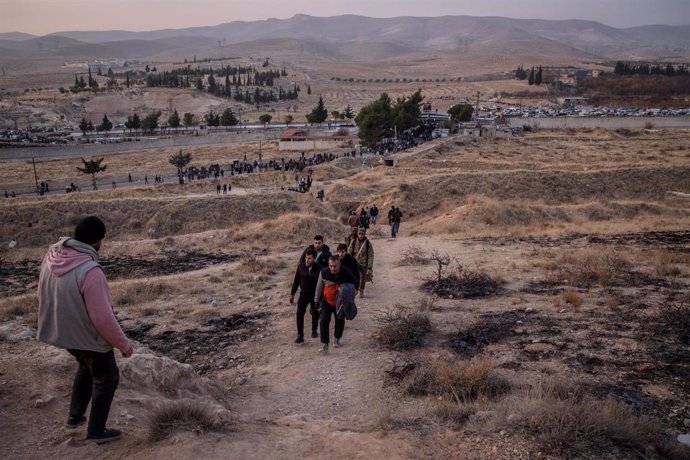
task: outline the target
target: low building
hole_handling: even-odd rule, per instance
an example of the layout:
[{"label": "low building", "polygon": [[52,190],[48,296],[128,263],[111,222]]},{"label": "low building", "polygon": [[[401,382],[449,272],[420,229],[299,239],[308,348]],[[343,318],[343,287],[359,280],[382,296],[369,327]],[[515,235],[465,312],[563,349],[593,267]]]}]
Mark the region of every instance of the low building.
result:
[{"label": "low building", "polygon": [[351,136],[342,135],[324,136],[311,135],[308,131],[297,129],[288,129],[282,133],[279,143],[279,151],[298,151],[321,150],[327,150],[336,148],[351,147],[355,144]]}]

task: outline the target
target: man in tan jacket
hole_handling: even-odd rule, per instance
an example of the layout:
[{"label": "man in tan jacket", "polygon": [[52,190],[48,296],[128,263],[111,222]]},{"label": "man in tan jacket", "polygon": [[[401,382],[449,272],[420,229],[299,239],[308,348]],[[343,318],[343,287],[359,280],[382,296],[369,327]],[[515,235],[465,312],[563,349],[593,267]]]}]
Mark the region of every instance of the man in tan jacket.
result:
[{"label": "man in tan jacket", "polygon": [[366,236],[366,228],[360,227],[357,231],[357,237],[350,242],[348,249],[348,253],[356,259],[359,267],[359,291],[360,297],[364,297],[364,291],[367,281],[373,281],[374,248]]}]

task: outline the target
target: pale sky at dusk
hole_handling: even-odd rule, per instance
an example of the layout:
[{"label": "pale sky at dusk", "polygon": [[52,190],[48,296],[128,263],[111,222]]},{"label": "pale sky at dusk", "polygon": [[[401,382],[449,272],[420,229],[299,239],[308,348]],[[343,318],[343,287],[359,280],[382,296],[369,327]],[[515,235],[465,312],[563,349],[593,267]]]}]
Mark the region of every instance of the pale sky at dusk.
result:
[{"label": "pale sky at dusk", "polygon": [[333,1],[301,0],[124,0],[89,2],[72,0],[0,0],[0,32],[23,32],[40,35],[61,31],[129,30],[136,31],[215,25],[239,20],[250,21],[272,18],[285,19],[299,13],[322,17],[346,14],[354,14],[373,17],[460,15],[548,19],[582,19],[593,20],[616,27],[627,27],[652,24],[690,25],[690,0],[347,0]]}]

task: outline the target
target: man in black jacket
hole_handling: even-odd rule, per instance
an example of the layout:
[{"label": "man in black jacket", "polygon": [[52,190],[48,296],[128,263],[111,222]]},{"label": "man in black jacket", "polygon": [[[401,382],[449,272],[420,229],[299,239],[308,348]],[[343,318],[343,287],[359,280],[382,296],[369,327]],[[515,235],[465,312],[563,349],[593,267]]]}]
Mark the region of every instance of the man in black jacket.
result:
[{"label": "man in black jacket", "polygon": [[355,286],[359,287],[360,281],[360,276],[359,267],[356,259],[348,253],[348,245],[343,243],[339,243],[337,247],[337,254],[340,258],[342,266],[350,270],[354,276],[356,281]]},{"label": "man in black jacket", "polygon": [[312,248],[307,248],[304,254],[304,261],[298,264],[292,286],[290,298],[290,304],[294,304],[294,296],[299,286],[300,292],[297,304],[296,317],[297,331],[298,335],[294,343],[304,343],[304,317],[306,312],[307,306],[310,306],[310,312],[312,320],[312,338],[318,337],[317,333],[319,317],[319,313],[314,300],[316,287],[320,271],[323,267],[316,263],[317,251]]},{"label": "man in black jacket", "polygon": [[324,239],[322,235],[315,235],[313,240],[313,244],[307,247],[302,255],[299,262],[303,264],[307,249],[314,249],[317,254],[315,257],[315,262],[319,265],[323,267],[327,267],[329,258],[331,255],[330,248],[324,243]]}]

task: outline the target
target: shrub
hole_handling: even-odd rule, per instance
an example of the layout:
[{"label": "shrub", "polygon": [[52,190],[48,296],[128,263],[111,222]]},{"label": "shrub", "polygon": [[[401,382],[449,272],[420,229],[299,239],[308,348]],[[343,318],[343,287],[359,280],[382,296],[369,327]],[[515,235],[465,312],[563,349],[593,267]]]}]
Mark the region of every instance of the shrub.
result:
[{"label": "shrub", "polygon": [[536,384],[524,387],[498,404],[493,426],[486,426],[491,431],[502,428],[523,431],[534,437],[544,450],[571,458],[588,457],[589,452],[597,452],[597,457],[605,457],[604,452],[617,448],[626,450],[631,456],[648,458],[651,453],[655,452],[667,458],[683,458],[683,449],[671,446],[660,424],[655,420],[634,413],[615,400],[611,399],[601,400],[585,394],[578,385],[548,380],[540,380]]},{"label": "shrub", "polygon": [[617,251],[596,249],[591,250],[569,252],[547,265],[547,272],[546,281],[550,283],[561,284],[582,288],[588,288],[598,285],[602,287],[606,287],[621,279],[622,275],[631,268],[631,262]]},{"label": "shrub", "polygon": [[213,416],[209,408],[203,404],[196,402],[188,401],[178,402],[180,401],[167,404],[153,411],[148,421],[149,436],[149,440],[156,442],[170,437],[173,433],[181,431],[190,431],[198,434],[209,431],[219,431],[224,426],[224,422]]},{"label": "shrub", "polygon": [[488,401],[506,392],[509,387],[505,381],[497,377],[493,371],[493,362],[487,357],[476,357],[470,360],[434,359],[428,359],[408,365],[407,369],[401,383],[405,392],[414,395],[434,395],[452,400],[459,404],[464,404],[475,401]]},{"label": "shrub", "polygon": [[378,325],[377,329],[373,332],[372,337],[378,344],[387,349],[400,351],[423,346],[423,342],[424,336],[431,330],[431,326],[428,316],[424,313],[410,311],[402,307],[398,306],[385,312],[374,318]]},{"label": "shrub", "polygon": [[560,296],[555,300],[554,305],[555,308],[561,308],[562,304],[570,305],[575,311],[579,311],[582,304],[583,298],[575,289],[569,288],[562,292]]},{"label": "shrub", "polygon": [[486,297],[498,294],[502,292],[502,287],[505,281],[497,277],[493,277],[487,273],[481,270],[474,270],[465,268],[459,265],[455,271],[447,276],[443,276],[442,261],[440,261],[436,280],[429,280],[424,283],[422,288],[426,290],[442,296],[448,296],[464,298],[471,298]]},{"label": "shrub", "polygon": [[400,266],[410,265],[414,266],[421,265],[426,265],[431,263],[431,259],[422,249],[417,246],[410,245],[408,248],[401,253],[402,259],[396,264]]}]

